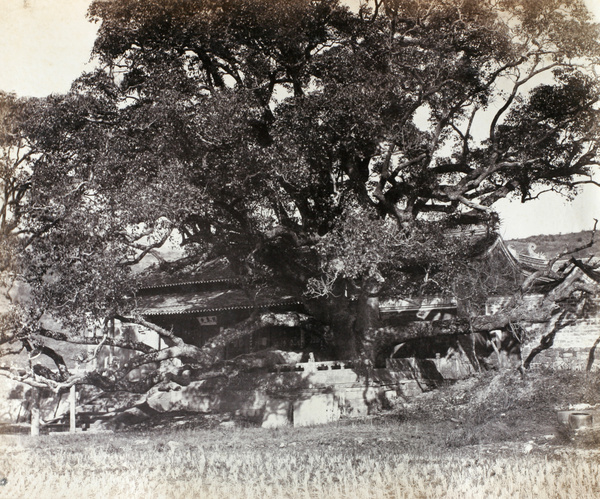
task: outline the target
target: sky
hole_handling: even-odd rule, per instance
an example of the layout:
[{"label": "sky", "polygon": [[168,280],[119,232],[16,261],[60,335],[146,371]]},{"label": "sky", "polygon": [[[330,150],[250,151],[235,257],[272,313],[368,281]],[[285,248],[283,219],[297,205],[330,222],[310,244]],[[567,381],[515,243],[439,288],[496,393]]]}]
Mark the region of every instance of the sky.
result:
[{"label": "sky", "polygon": [[[0,90],[14,92],[21,96],[41,96],[68,91],[72,81],[84,71],[89,62],[90,53],[95,37],[97,26],[87,21],[86,13],[90,0],[0,0]],[[572,203],[555,194],[545,194],[538,200],[524,204],[514,201],[503,200],[495,205],[500,213],[502,221],[501,234],[508,239],[538,234],[566,233],[593,228],[593,218],[600,219],[600,187],[586,187]],[[588,7],[600,21],[600,0],[586,0]],[[346,0],[350,3],[355,3],[359,0]]]}]

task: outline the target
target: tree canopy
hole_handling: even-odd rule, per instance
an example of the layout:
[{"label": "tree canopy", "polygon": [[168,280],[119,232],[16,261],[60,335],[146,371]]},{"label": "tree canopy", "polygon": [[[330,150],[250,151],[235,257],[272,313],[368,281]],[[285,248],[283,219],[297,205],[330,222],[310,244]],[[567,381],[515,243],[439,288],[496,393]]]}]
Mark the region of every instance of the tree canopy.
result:
[{"label": "tree canopy", "polygon": [[491,235],[500,222],[493,203],[510,195],[528,202],[544,188],[572,194],[581,183],[593,183],[592,172],[598,161],[600,89],[594,73],[600,60],[600,33],[581,0],[376,0],[353,12],[335,0],[95,0],[88,16],[100,25],[93,52],[98,68],[75,81],[69,94],[26,101],[3,95],[3,178],[2,245],[11,244],[10,270],[32,285],[33,321],[49,313],[71,323],[130,314],[137,281],[134,266],[170,241],[180,245],[183,263],[199,263],[225,254],[248,279],[283,279],[309,297],[328,297],[342,284],[362,293],[378,293],[386,286],[404,294],[433,293],[457,294],[456,277],[464,274],[464,263],[481,252],[489,238],[457,237],[460,228],[485,227]]}]

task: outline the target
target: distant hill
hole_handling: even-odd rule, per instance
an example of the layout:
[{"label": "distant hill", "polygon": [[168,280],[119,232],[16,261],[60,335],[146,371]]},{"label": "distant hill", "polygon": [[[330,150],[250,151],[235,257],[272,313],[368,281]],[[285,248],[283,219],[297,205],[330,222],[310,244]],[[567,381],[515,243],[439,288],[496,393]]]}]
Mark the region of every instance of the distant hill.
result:
[{"label": "distant hill", "polygon": [[[563,252],[583,246],[589,243],[593,231],[582,231],[577,233],[529,236],[528,238],[511,240],[506,242],[507,246],[512,247],[519,253],[526,254],[530,254],[532,249],[535,253],[543,254],[546,258],[550,259]],[[572,256],[583,258],[594,255],[600,258],[600,231],[597,231],[594,239],[594,243],[592,247],[579,251]],[[534,244],[534,249],[530,246]]]}]

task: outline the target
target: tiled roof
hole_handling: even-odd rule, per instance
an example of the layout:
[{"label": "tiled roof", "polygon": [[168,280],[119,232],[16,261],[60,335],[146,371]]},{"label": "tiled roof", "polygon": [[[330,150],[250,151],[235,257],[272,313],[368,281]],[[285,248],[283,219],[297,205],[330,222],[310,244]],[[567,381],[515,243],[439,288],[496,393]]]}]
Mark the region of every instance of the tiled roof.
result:
[{"label": "tiled roof", "polygon": [[255,308],[265,309],[276,307],[298,305],[302,303],[293,296],[287,296],[265,295],[253,301],[243,290],[237,289],[184,293],[173,293],[139,297],[137,307],[139,313],[146,316],[171,315],[215,312],[231,310],[251,310]]},{"label": "tiled roof", "polygon": [[567,273],[572,271],[576,268],[580,269],[584,274],[595,282],[600,284],[600,268],[596,265],[590,265],[591,262],[585,263],[578,260],[574,258],[571,258],[569,266],[565,270],[564,272]]},{"label": "tiled roof", "polygon": [[165,288],[177,285],[184,285],[205,284],[234,282],[238,279],[226,258],[205,263],[196,269],[188,269],[171,273],[163,272],[153,269],[149,269],[140,289],[148,289]]},{"label": "tiled roof", "polygon": [[152,281],[148,281],[139,289],[152,289],[167,288],[175,286],[181,286],[202,284],[225,283],[232,283],[236,281],[236,278],[220,279],[215,279],[209,280],[200,278],[196,278],[193,276],[189,276],[185,278],[180,278],[164,279]]},{"label": "tiled roof", "polygon": [[[541,255],[525,254],[519,251],[513,245],[508,246],[504,240],[499,236],[488,252],[498,248],[505,256],[509,264],[514,268],[519,268],[522,273],[526,276],[528,276],[539,270],[547,269],[549,261]],[[547,277],[541,276],[536,279],[537,282],[546,284],[555,281],[554,279]]]}]

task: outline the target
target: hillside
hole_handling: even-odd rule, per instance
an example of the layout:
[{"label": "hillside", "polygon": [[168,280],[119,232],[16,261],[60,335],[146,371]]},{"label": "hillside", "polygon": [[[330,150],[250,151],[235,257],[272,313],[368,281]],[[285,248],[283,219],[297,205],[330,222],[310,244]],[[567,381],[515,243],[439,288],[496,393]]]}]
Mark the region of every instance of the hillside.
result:
[{"label": "hillside", "polygon": [[[564,234],[541,235],[531,236],[527,238],[521,239],[510,240],[506,242],[509,247],[513,247],[519,253],[526,254],[531,251],[531,244],[536,245],[533,249],[535,252],[543,254],[546,258],[552,258],[561,253],[586,245],[590,240],[593,231],[583,231],[574,233]],[[588,257],[594,255],[600,257],[600,234],[596,233],[593,246],[580,251],[573,255],[582,258]]]}]

